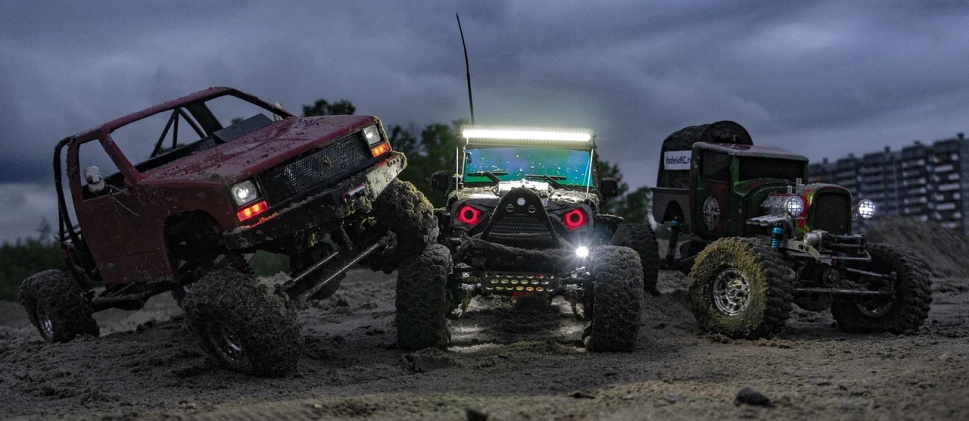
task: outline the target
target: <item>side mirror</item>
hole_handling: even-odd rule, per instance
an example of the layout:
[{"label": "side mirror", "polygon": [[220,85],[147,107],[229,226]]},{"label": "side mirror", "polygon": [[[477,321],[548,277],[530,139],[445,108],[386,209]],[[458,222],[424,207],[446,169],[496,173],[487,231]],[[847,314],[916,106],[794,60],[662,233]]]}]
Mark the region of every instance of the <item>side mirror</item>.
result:
[{"label": "side mirror", "polygon": [[449,183],[451,180],[450,173],[446,170],[441,170],[434,172],[431,176],[431,189],[437,191],[445,191],[449,188]]},{"label": "side mirror", "polygon": [[99,168],[96,166],[88,166],[84,171],[84,175],[87,185],[88,190],[92,193],[99,193],[105,190],[106,186],[100,172]]},{"label": "side mirror", "polygon": [[602,178],[600,184],[599,189],[601,194],[606,197],[616,197],[620,194],[618,181],[613,178]]}]

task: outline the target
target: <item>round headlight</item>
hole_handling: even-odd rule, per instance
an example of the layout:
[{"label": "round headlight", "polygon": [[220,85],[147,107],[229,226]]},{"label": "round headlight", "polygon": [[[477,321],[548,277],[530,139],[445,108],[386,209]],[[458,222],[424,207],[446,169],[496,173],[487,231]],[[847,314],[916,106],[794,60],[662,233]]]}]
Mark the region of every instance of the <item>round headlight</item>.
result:
[{"label": "round headlight", "polygon": [[251,181],[243,181],[245,182],[237,183],[230,188],[231,196],[237,205],[241,206],[251,202],[258,198],[258,193],[255,184]]},{"label": "round headlight", "polygon": [[864,219],[869,219],[874,215],[876,207],[874,202],[868,199],[863,199],[857,204],[858,212],[859,216]]},{"label": "round headlight", "polygon": [[588,256],[589,255],[589,251],[588,247],[582,246],[580,246],[575,249],[576,256],[580,258],[584,258]]},{"label": "round headlight", "polygon": [[797,217],[803,212],[804,208],[804,202],[800,197],[796,196],[792,196],[787,198],[784,203],[786,211],[792,216]]}]

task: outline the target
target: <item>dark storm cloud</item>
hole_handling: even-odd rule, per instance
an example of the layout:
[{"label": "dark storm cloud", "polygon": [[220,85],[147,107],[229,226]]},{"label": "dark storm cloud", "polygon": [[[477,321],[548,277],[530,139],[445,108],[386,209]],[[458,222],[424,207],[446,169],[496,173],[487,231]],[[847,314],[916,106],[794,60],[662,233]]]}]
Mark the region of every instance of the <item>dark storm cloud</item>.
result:
[{"label": "dark storm cloud", "polygon": [[586,126],[597,130],[602,156],[620,163],[632,185],[653,185],[660,140],[681,127],[730,118],[748,127],[756,142],[787,147],[817,159],[904,145],[913,141],[950,137],[969,126],[969,79],[964,76],[969,57],[966,2],[725,1],[721,3],[669,1],[653,2],[378,2],[83,2],[43,3],[0,1],[0,183],[20,188],[50,184],[50,156],[57,139],[127,113],[213,85],[233,85],[296,110],[318,98],[352,100],[360,112],[378,115],[388,124],[447,122],[468,116],[463,57],[453,12],[461,12],[471,61],[477,123],[494,124]]}]

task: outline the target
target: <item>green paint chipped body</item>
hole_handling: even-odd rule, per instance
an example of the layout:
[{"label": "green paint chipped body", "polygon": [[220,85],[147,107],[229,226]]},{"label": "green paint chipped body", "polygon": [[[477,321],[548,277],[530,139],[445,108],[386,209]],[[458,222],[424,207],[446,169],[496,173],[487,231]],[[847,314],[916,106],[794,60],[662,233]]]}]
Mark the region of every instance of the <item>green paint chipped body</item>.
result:
[{"label": "green paint chipped body", "polygon": [[667,252],[664,266],[689,272],[691,307],[702,330],[740,338],[768,337],[783,329],[793,301],[803,308],[818,311],[830,308],[843,331],[888,331],[898,333],[917,330],[925,320],[931,299],[926,268],[912,254],[891,245],[868,244],[865,235],[852,234],[853,203],[850,191],[842,186],[820,183],[802,184],[808,178],[807,157],[778,148],[753,145],[748,137],[731,135],[732,126],[723,124],[717,142],[705,142],[700,134],[691,139],[688,128],[672,134],[664,144],[664,159],[660,165],[659,186],[653,190],[653,214],[656,221],[676,228],[670,244],[676,244],[676,233],[691,234],[690,242]]}]

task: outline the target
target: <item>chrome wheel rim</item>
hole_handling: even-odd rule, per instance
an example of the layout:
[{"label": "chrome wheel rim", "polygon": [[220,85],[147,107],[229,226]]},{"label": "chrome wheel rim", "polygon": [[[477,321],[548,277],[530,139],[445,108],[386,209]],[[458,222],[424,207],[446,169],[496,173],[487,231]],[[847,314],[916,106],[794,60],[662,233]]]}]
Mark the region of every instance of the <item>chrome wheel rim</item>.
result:
[{"label": "chrome wheel rim", "polygon": [[48,313],[42,307],[38,306],[35,312],[38,323],[39,330],[43,337],[47,340],[52,340],[54,336],[54,330],[53,323]]},{"label": "chrome wheel rim", "polygon": [[245,349],[238,338],[233,334],[220,326],[215,325],[210,335],[210,341],[213,346],[221,358],[225,361],[233,365],[240,365],[244,362],[246,354]]},{"label": "chrome wheel rim", "polygon": [[856,306],[861,313],[870,318],[877,318],[883,316],[889,312],[893,306],[893,302],[889,300],[882,301],[870,300],[856,302]]},{"label": "chrome wheel rim", "polygon": [[717,276],[715,280],[712,293],[714,303],[718,311],[728,316],[734,316],[743,312],[748,306],[750,302],[750,289],[749,282],[741,271],[735,268],[729,268],[720,272]]}]

